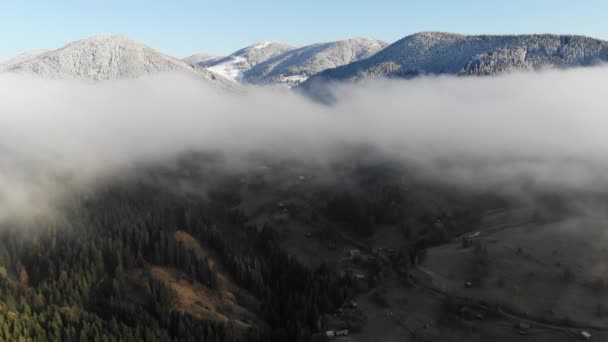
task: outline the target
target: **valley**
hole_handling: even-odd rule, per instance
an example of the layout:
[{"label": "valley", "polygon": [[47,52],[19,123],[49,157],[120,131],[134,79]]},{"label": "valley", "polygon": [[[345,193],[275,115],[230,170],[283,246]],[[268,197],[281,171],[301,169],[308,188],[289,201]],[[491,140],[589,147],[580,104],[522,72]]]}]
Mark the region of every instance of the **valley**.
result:
[{"label": "valley", "polygon": [[[604,217],[578,213],[571,194],[531,189],[525,201],[511,194],[434,180],[416,168],[364,148],[339,154],[344,157],[327,164],[305,163],[257,155],[243,168],[234,168],[219,155],[199,153],[182,155],[174,164],[145,164],[124,175],[75,194],[64,203],[57,218],[4,224],[0,238],[2,244],[0,289],[4,295],[0,318],[9,324],[3,338],[20,334],[38,339],[48,338],[48,331],[71,340],[80,329],[80,339],[105,336],[182,341],[205,335],[220,341],[280,341],[300,339],[318,341],[393,341],[483,341],[490,337],[497,341],[567,341],[579,339],[583,331],[600,339],[608,333],[608,320],[601,297],[606,290]],[[574,196],[600,210],[606,203],[602,195],[583,193]],[[103,330],[85,328],[102,324]],[[155,327],[144,334],[143,326]],[[42,317],[56,316],[52,322]]]}]

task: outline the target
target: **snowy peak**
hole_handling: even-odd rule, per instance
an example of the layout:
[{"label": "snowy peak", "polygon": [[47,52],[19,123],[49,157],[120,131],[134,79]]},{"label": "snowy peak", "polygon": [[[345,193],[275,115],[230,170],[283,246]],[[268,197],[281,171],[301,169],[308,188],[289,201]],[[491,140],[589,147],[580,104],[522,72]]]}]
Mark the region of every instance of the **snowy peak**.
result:
[{"label": "snowy peak", "polygon": [[284,44],[272,41],[264,41],[252,45],[237,51],[230,55],[211,62],[204,65],[208,70],[221,75],[229,79],[236,80],[242,80],[243,74],[254,66],[269,59],[288,51],[294,49],[294,47]]},{"label": "snowy peak", "polygon": [[165,72],[177,72],[194,75],[208,81],[228,88],[231,82],[209,72],[205,70],[196,70],[187,63],[154,50],[145,45],[135,42],[124,36],[116,35],[100,35],[86,39],[73,42],[57,50],[48,52],[12,65],[4,70],[10,72],[28,74],[32,74],[47,78],[60,79],[82,79],[96,81],[123,78],[135,78],[151,74]]},{"label": "snowy peak", "polygon": [[244,73],[244,80],[250,83],[259,84],[280,84],[291,87],[305,80],[309,77],[324,70],[340,66],[369,57],[384,48],[387,44],[376,39],[370,38],[354,38],[331,42],[315,44],[287,51],[264,62],[260,63]]}]

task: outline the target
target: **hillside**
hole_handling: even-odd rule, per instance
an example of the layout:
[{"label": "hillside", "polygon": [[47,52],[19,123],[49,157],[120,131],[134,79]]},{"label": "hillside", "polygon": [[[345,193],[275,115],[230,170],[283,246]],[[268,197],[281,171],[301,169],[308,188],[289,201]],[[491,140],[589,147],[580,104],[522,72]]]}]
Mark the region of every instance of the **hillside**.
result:
[{"label": "hillside", "polygon": [[481,75],[493,75],[505,72],[538,70],[544,68],[559,68],[591,65],[608,60],[608,41],[573,35],[483,35],[471,36],[448,33],[425,32],[408,36],[396,42],[369,58],[319,73],[310,79],[305,86],[328,81],[356,80],[385,77],[399,77],[404,78],[428,74]]},{"label": "hillside", "polygon": [[15,57],[5,61],[0,62],[0,71],[21,63],[35,58],[41,55],[50,51],[46,49],[34,49],[36,50],[31,50],[21,54]]}]

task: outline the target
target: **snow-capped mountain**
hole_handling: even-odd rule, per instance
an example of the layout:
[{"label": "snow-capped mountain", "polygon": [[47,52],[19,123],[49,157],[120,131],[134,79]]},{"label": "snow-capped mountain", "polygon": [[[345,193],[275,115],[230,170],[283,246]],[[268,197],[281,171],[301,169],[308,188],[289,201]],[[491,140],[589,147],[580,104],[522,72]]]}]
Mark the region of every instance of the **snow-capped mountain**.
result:
[{"label": "snow-capped mountain", "polygon": [[408,36],[390,45],[372,38],[356,38],[295,48],[289,45],[268,41],[254,44],[225,57],[203,54],[197,54],[181,60],[168,56],[122,36],[102,35],[74,42],[56,50],[34,50],[0,63],[0,72],[33,74],[48,78],[98,80],[133,78],[155,73],[178,72],[194,75],[216,85],[232,88],[238,86],[236,81],[249,84],[266,85],[281,84],[289,87],[300,84],[305,89],[314,84],[323,84],[328,81],[386,77],[412,77],[426,74],[491,75],[512,71],[526,71],[544,68],[583,66],[608,61],[608,42],[583,36],[567,35],[485,35],[471,36],[448,33],[424,32]]},{"label": "snow-capped mountain", "polygon": [[536,70],[541,68],[583,66],[603,61],[608,61],[608,42],[583,36],[546,34],[540,35],[479,35],[475,36],[433,32],[425,32],[408,36],[390,45],[370,58],[319,73],[302,85],[305,89],[314,83],[335,80],[353,80],[378,77],[409,77],[428,74],[483,75],[494,75],[502,72]]},{"label": "snow-capped mountain", "polygon": [[165,72],[178,72],[195,75],[213,84],[225,87],[232,87],[233,82],[205,70],[197,70],[185,62],[158,52],[142,44],[137,43],[123,36],[109,35],[101,35],[71,43],[57,50],[46,52],[7,67],[4,71],[25,74],[34,74],[45,78],[62,79],[82,79],[95,81],[122,78],[135,78],[150,74]]},{"label": "snow-capped mountain", "polygon": [[208,70],[232,80],[242,80],[243,73],[260,63],[285,52],[294,49],[292,46],[272,41],[264,41],[252,45],[237,51],[229,56],[210,61],[204,61],[198,64],[204,66]]},{"label": "snow-capped mountain", "polygon": [[0,62],[0,71],[7,69],[15,65],[35,58],[41,55],[50,51],[51,50],[45,49],[37,49],[28,51],[6,61]]},{"label": "snow-capped mountain", "polygon": [[324,70],[340,66],[363,59],[368,58],[388,45],[384,42],[371,38],[355,38],[343,40],[310,45],[288,51],[260,63],[244,73],[244,80],[249,83],[258,84],[283,84],[289,86],[295,85],[305,80],[309,77]]}]

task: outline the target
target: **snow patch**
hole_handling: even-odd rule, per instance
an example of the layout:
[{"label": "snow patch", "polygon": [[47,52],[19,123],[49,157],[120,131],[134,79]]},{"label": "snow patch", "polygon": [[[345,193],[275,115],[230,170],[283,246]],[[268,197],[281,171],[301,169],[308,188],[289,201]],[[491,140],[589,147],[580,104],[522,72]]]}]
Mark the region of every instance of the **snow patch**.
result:
[{"label": "snow patch", "polygon": [[238,80],[242,78],[243,70],[247,68],[248,63],[246,59],[240,56],[233,55],[229,57],[229,59],[221,63],[211,66],[206,69],[210,71],[232,80]]},{"label": "snow patch", "polygon": [[280,79],[279,82],[291,88],[307,80],[309,76],[301,75],[290,75],[292,76],[287,76]]}]

